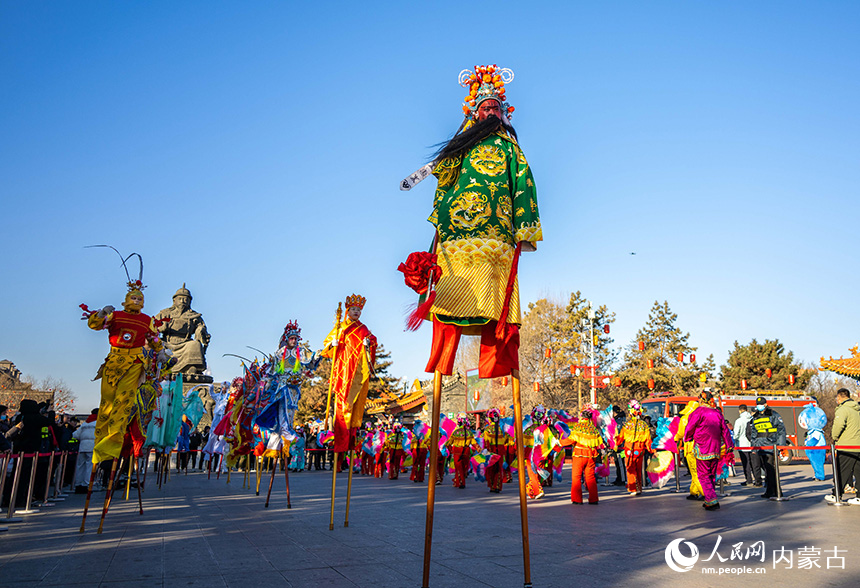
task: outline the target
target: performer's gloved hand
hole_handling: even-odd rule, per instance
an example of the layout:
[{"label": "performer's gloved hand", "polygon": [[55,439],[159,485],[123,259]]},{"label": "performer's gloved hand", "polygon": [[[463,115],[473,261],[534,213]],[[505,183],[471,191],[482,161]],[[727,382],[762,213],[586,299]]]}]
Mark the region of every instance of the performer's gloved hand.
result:
[{"label": "performer's gloved hand", "polygon": [[335,348],[338,346],[339,342],[337,339],[333,339],[330,343],[330,347]]},{"label": "performer's gloved hand", "polygon": [[104,318],[109,314],[114,312],[115,308],[111,305],[107,305],[100,310],[98,311],[97,316],[100,318]]}]

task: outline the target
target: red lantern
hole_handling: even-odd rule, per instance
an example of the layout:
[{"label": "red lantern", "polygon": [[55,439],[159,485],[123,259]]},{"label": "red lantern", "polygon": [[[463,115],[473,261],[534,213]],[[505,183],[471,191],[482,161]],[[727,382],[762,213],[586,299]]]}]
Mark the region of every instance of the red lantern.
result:
[{"label": "red lantern", "polygon": [[655,386],[655,382],[653,379],[649,379],[647,382],[648,387],[650,390],[654,390]]},{"label": "red lantern", "polygon": [[540,390],[540,383],[538,382],[534,382],[533,386],[534,392],[538,393]]},{"label": "red lantern", "polygon": [[654,369],[654,360],[652,359],[648,359],[647,362],[648,369]]},{"label": "red lantern", "polygon": [[638,348],[640,352],[645,350],[645,345],[644,341],[640,341],[642,340],[638,341]]},{"label": "red lantern", "polygon": [[550,348],[546,348],[545,351],[545,358],[550,359],[552,355],[552,352]]},{"label": "red lantern", "polygon": [[769,380],[772,376],[772,370],[771,368],[767,368],[765,371],[765,375]]},{"label": "red lantern", "polygon": [[610,326],[607,324],[605,324],[603,328],[605,334],[609,334],[610,332]]},{"label": "red lantern", "polygon": [[614,381],[614,385],[617,387],[620,387],[622,383],[620,377],[616,377]]},{"label": "red lantern", "polygon": [[508,383],[508,379],[507,377],[503,377],[502,380],[502,386],[505,387],[506,387]]},{"label": "red lantern", "polygon": [[795,376],[794,374],[790,374],[789,377],[789,381],[790,385],[794,385],[795,383]]},{"label": "red lantern", "polygon": [[696,359],[696,355],[694,354],[690,354],[690,361],[691,363],[695,363]]},{"label": "red lantern", "polygon": [[684,359],[684,355],[683,352],[679,352],[677,355],[677,360],[679,363],[683,363]]},{"label": "red lantern", "polygon": [[743,390],[746,390],[747,388],[747,381],[744,379],[742,379],[741,382],[741,386]]},{"label": "red lantern", "polygon": [[573,376],[577,375],[577,366],[571,365],[570,364],[570,368],[569,368],[571,376]]}]

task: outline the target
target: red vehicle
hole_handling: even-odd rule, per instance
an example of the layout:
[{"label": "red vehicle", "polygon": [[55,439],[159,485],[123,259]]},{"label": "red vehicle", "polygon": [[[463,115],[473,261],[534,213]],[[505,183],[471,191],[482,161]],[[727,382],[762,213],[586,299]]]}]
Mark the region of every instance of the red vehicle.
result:
[{"label": "red vehicle", "polygon": [[[803,430],[797,425],[797,417],[806,405],[811,403],[817,406],[817,400],[801,391],[769,391],[758,393],[754,391],[738,391],[737,394],[720,395],[720,406],[727,420],[732,424],[739,417],[738,406],[745,403],[750,410],[754,410],[757,397],[762,396],[767,399],[769,407],[781,416],[785,424],[788,445],[796,445],[804,440],[802,434]],[[693,396],[678,396],[667,393],[651,395],[642,401],[645,412],[655,420],[659,417],[677,416],[688,402],[697,398]],[[788,465],[793,459],[803,457],[802,453],[791,450],[780,450],[780,465]]]}]

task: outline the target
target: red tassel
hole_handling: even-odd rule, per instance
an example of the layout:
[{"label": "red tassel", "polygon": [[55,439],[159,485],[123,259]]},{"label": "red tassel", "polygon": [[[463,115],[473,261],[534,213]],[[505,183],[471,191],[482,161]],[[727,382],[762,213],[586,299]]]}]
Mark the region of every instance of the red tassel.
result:
[{"label": "red tassel", "polygon": [[519,257],[521,252],[522,242],[518,242],[516,246],[505,292],[504,300],[501,313],[497,322],[495,333],[497,339],[503,340],[506,333],[507,317],[509,312],[511,299],[515,281],[517,276],[518,264]]},{"label": "red tassel", "polygon": [[419,329],[434,303],[436,298],[436,291],[432,290],[424,302],[416,306],[413,311],[408,315],[406,327],[408,331],[415,331]]}]

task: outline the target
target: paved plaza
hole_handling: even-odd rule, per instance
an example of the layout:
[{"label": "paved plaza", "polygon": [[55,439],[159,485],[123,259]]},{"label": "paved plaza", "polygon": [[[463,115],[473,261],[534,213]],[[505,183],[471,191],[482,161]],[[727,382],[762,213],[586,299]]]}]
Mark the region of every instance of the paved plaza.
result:
[{"label": "paved plaza", "polygon": [[[171,587],[175,586],[414,587],[421,586],[426,485],[412,483],[406,475],[395,481],[355,476],[349,528],[343,527],[347,474],[338,475],[335,530],[328,531],[331,472],[306,472],[290,475],[293,509],[286,509],[283,475],[277,475],[271,508],[264,510],[265,482],[259,496],[242,487],[242,475],[208,480],[205,473],[174,474],[160,491],[150,471],[144,496],[145,515],[138,515],[134,489],[128,502],[117,492],[102,535],[96,534],[102,494],[95,494],[85,535],[78,532],[84,496],[74,494],[56,506],[28,516],[0,536],[0,586],[86,586]],[[662,490],[646,490],[642,497],[629,497],[620,488],[600,486],[600,505],[571,505],[569,498],[569,468],[565,467],[566,481],[554,485],[543,499],[529,503],[532,579],[534,587],[687,586],[857,586],[860,582],[860,507],[832,507],[821,500],[830,483],[812,481],[808,466],[785,467],[782,478],[790,500],[779,504],[759,498],[761,490],[730,485],[720,511],[710,513],[673,491],[674,481]],[[437,490],[431,587],[491,586],[516,588],[523,585],[517,486],[506,485],[502,494],[489,494],[485,485],[470,481],[465,491],[450,487],[450,476]],[[666,564],[666,546],[681,537],[697,546],[700,555],[689,572],[675,572]],[[774,549],[792,557],[792,569],[783,561],[774,565]],[[764,562],[746,550],[764,541]],[[743,575],[718,575],[721,569],[751,568]],[[739,558],[731,559],[735,544],[742,542]],[[689,546],[681,546],[681,555],[690,556]],[[721,536],[717,554],[708,560]]]}]

